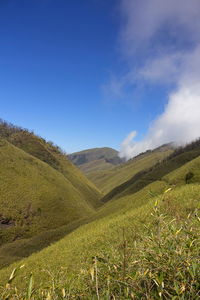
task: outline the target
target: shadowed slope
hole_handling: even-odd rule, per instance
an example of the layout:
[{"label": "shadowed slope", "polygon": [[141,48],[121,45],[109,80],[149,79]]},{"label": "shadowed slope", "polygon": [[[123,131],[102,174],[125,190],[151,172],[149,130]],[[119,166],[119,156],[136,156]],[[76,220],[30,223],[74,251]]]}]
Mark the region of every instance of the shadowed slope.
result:
[{"label": "shadowed slope", "polygon": [[136,157],[120,165],[115,167],[110,170],[100,171],[102,170],[96,170],[95,172],[91,172],[86,176],[105,194],[106,194],[116,187],[120,185],[125,182],[131,178],[137,173],[150,167],[161,161],[172,153],[173,149],[170,144],[168,145],[164,145],[152,151],[148,151],[139,155]]},{"label": "shadowed slope", "polygon": [[118,186],[111,191],[102,198],[102,202],[106,202],[114,198],[118,198],[126,195],[134,193],[138,191],[154,181],[161,180],[162,177],[180,167],[186,163],[192,160],[200,155],[200,139],[182,148],[176,150],[169,156],[164,160],[158,163],[150,168],[137,173],[130,179],[122,184]]}]

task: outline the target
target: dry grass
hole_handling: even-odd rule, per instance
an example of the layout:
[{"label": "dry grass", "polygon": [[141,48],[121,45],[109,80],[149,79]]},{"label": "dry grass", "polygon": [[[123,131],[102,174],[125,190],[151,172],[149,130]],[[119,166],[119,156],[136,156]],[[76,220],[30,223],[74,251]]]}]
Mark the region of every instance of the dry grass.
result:
[{"label": "dry grass", "polygon": [[[157,198],[151,193],[150,200],[147,204],[137,208],[125,211],[114,216],[108,216],[92,223],[81,227],[61,241],[37,254],[0,272],[2,285],[1,289],[4,299],[10,295],[15,299],[26,299],[27,290],[30,286],[30,276],[34,277],[34,282],[31,299],[173,299],[197,299],[199,290],[199,219],[198,215],[200,186],[196,185],[188,185],[161,194]],[[25,265],[9,285],[7,279],[14,268],[18,268],[22,265]]]}]

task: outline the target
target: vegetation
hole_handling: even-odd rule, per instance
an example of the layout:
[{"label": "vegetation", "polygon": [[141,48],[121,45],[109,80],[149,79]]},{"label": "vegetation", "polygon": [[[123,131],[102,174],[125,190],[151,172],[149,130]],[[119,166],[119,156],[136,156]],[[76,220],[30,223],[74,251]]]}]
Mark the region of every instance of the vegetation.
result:
[{"label": "vegetation", "polygon": [[98,170],[94,172],[90,172],[87,176],[105,195],[116,187],[122,184],[132,178],[136,174],[141,171],[149,168],[161,161],[172,153],[173,151],[172,147],[170,146],[165,146],[157,148],[153,151],[148,151],[124,163],[109,170]]},{"label": "vegetation", "polygon": [[[59,149],[47,143],[31,133],[21,129],[3,123],[0,127],[0,134],[5,137],[0,139],[0,188],[1,192],[0,197],[0,266],[4,266],[33,252],[39,250],[62,237],[76,227],[80,225],[82,219],[86,218],[94,212],[94,208],[101,204],[99,200],[101,195],[98,191],[79,170],[68,161],[66,157]],[[19,147],[13,145],[17,143]]]},{"label": "vegetation", "polygon": [[[150,202],[144,206],[113,218],[96,221],[96,225],[102,225],[97,228],[91,223],[79,229],[61,241],[37,254],[0,272],[2,279],[1,293],[4,300],[8,297],[16,297],[26,298],[31,285],[30,299],[165,299],[197,299],[199,295],[199,237],[198,233],[200,222],[197,214],[199,186],[187,185],[175,191],[166,191],[162,195],[155,197],[152,194]],[[34,279],[34,286],[30,282],[30,278]],[[67,247],[71,244],[71,250]]]},{"label": "vegetation", "polygon": [[42,138],[37,136],[25,129],[20,128],[2,121],[0,121],[0,136],[18,148],[35,157],[46,163],[53,168],[64,175],[68,181],[70,181],[75,188],[80,192],[83,198],[95,207],[99,206],[99,199],[101,195],[98,189],[78,170],[67,158],[64,152],[59,147],[55,145],[51,142],[47,142]]},{"label": "vegetation", "polygon": [[[171,297],[187,299],[190,292],[194,300],[198,292],[199,258],[198,254],[199,244],[198,238],[199,222],[198,212],[199,206],[199,196],[200,188],[199,184],[185,184],[185,175],[192,170],[198,180],[200,159],[199,157],[164,177],[159,181],[152,183],[134,194],[110,201],[97,211],[96,215],[88,219],[89,223],[80,227],[55,244],[28,258],[1,271],[0,276],[2,284],[2,292],[6,295],[17,293],[24,298],[31,273],[34,279],[34,299],[45,299],[50,296],[54,299],[93,299],[103,298],[112,299],[139,299],[160,298],[167,299]],[[10,286],[5,289],[6,283],[13,269],[25,264]]]},{"label": "vegetation", "polygon": [[97,148],[85,150],[68,155],[69,159],[76,165],[87,175],[88,175],[92,172],[97,172],[99,171],[112,169],[115,166],[124,162],[124,160],[120,158],[119,159],[118,153],[117,151],[111,148],[105,147],[103,148]]},{"label": "vegetation", "polygon": [[[0,141],[1,189],[0,204],[1,211],[0,220],[1,234],[0,261],[3,268],[0,272],[0,291],[1,299],[43,300],[52,299],[193,299],[199,299],[200,281],[199,237],[200,221],[199,213],[200,173],[200,140],[175,151],[165,159],[153,165],[153,161],[158,153],[163,158],[168,150],[144,153],[120,167],[125,174],[133,171],[133,164],[142,170],[104,196],[104,205],[100,202],[98,190],[69,162],[60,150],[31,133],[22,133],[19,128],[6,135],[5,125]],[[20,133],[22,141],[19,145],[12,136]]]},{"label": "vegetation", "polygon": [[192,160],[200,155],[200,140],[196,141],[185,147],[178,149],[171,154],[162,161],[154,165],[150,168],[137,173],[129,180],[118,186],[111,191],[102,198],[102,202],[106,202],[114,198],[122,197],[124,195],[135,193],[147,185],[155,181],[160,180],[164,176],[169,173],[179,168],[188,162]]}]

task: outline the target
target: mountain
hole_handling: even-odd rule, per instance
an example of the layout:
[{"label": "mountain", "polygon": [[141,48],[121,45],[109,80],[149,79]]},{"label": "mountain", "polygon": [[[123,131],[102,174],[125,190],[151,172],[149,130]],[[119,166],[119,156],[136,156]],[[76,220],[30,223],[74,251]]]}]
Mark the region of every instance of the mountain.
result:
[{"label": "mountain", "polygon": [[[0,198],[0,246],[9,245],[5,254],[9,256],[6,261],[5,256],[1,256],[1,246],[0,248],[0,264],[13,259],[12,257],[19,240],[28,239],[24,244],[24,248],[21,248],[22,257],[32,252],[28,240],[44,233],[42,239],[35,240],[34,251],[38,250],[64,235],[71,224],[89,216],[95,211],[95,208],[101,205],[100,200],[101,194],[95,186],[68,160],[66,155],[57,147],[28,131],[2,122],[0,125]],[[57,230],[57,232],[49,234],[48,231]],[[28,247],[27,252],[23,249]]]},{"label": "mountain", "polygon": [[[199,291],[199,270],[198,266],[199,250],[199,219],[198,215],[200,186],[200,142],[196,142],[184,148],[178,149],[170,156],[150,169],[138,174],[138,179],[127,181],[125,189],[120,187],[118,197],[116,192],[113,197],[89,217],[86,223],[53,245],[31,256],[0,271],[0,280],[4,295],[8,298],[14,295],[26,299],[27,289],[31,290],[32,296],[39,299],[44,295],[49,298],[64,297],[79,299],[141,299],[146,298],[150,299],[171,298],[197,299]],[[140,180],[140,188],[134,189],[134,183]],[[34,279],[34,290],[32,286],[32,279]]]},{"label": "mountain", "polygon": [[68,158],[77,166],[87,175],[93,172],[101,170],[106,170],[111,169],[115,166],[120,164],[124,162],[125,161],[118,156],[118,151],[108,147],[103,147],[105,148],[97,148],[85,150],[79,152],[73,153],[68,155]]},{"label": "mountain", "polygon": [[90,172],[87,176],[105,195],[114,188],[127,181],[137,173],[152,166],[161,161],[168,156],[174,151],[172,144],[167,144],[159,147],[153,150],[149,150],[135,157],[112,168],[107,170],[96,169],[96,170]]}]

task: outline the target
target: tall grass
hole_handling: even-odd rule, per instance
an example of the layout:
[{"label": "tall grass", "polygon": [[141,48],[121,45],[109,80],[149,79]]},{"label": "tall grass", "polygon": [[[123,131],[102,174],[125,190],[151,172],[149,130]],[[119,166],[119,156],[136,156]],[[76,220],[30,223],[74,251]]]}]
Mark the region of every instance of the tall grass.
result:
[{"label": "tall grass", "polygon": [[26,286],[23,290],[19,290],[15,285],[15,277],[21,272],[20,267],[13,271],[6,285],[1,287],[1,299],[78,299],[183,299],[198,299],[200,296],[200,259],[199,255],[200,241],[199,237],[200,221],[197,208],[191,206],[182,211],[175,203],[172,198],[164,195],[157,198],[150,212],[149,222],[144,224],[139,231],[133,224],[128,227],[121,227],[118,232],[118,236],[114,243],[109,240],[105,241],[106,246],[102,248],[101,254],[91,257],[87,257],[86,263],[81,266],[78,274],[71,276],[66,268],[60,268],[57,273],[45,270],[49,275],[49,281],[47,285],[39,286],[36,290],[34,287],[34,277],[30,274],[26,274],[24,280],[26,280]]}]

